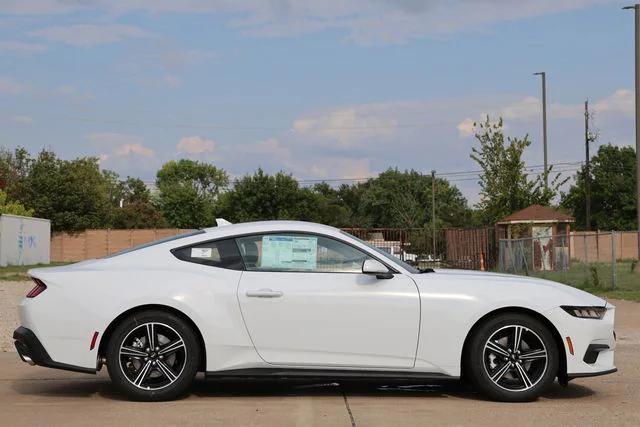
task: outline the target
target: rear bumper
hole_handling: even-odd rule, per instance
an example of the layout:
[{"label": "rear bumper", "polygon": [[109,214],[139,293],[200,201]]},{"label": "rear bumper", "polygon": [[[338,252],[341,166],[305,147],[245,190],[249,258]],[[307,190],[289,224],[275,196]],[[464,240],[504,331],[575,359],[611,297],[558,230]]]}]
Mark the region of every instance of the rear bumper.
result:
[{"label": "rear bumper", "polygon": [[30,329],[20,326],[14,331],[13,336],[15,347],[20,357],[23,361],[32,365],[37,365],[51,368],[91,374],[96,374],[97,370],[93,369],[66,364],[53,361],[37,337]]}]

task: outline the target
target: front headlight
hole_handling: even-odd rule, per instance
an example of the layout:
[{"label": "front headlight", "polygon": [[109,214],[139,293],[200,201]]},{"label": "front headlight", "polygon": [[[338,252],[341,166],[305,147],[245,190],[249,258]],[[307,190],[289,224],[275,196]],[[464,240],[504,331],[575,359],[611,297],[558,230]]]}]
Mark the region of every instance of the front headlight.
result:
[{"label": "front headlight", "polygon": [[561,308],[574,317],[592,319],[602,319],[607,311],[606,307],[600,306],[561,306]]}]

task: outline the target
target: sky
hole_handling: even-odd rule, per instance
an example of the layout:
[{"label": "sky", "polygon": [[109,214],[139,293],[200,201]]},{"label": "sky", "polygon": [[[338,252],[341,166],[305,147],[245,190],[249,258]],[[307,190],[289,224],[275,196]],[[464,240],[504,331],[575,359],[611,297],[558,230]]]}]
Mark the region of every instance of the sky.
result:
[{"label": "sky", "polygon": [[271,173],[283,170],[307,184],[321,179],[337,183],[370,177],[390,167],[438,173],[452,181],[473,204],[479,200],[476,174],[450,174],[479,169],[469,156],[474,141],[473,123],[487,115],[504,118],[507,135],[533,140],[525,155],[527,165],[541,165],[543,160],[540,79],[532,73],[547,72],[549,160],[568,177],[584,157],[584,101],[588,98],[593,112],[592,127],[600,134],[598,144],[631,145],[634,141],[633,12],[620,10],[625,2],[601,0],[334,0],[312,1],[280,0],[0,0],[0,145],[10,149],[21,145],[34,153],[49,147],[62,157],[97,156],[101,167],[152,182],[156,171],[167,160],[186,158],[210,162],[237,178],[260,167]]}]

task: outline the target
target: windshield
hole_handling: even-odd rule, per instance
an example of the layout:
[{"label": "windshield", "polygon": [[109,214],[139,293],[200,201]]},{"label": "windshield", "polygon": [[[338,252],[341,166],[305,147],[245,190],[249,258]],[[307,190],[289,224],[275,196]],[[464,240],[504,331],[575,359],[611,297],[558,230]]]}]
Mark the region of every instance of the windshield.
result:
[{"label": "windshield", "polygon": [[378,254],[387,259],[399,265],[409,272],[413,274],[418,274],[422,272],[415,267],[400,259],[386,251],[375,246],[370,243],[348,233],[341,230],[341,233],[345,234],[363,244],[371,249]]},{"label": "windshield", "polygon": [[164,243],[188,237],[199,234],[205,233],[205,230],[196,230],[191,232],[179,234],[153,241],[129,248],[123,250],[109,255],[102,258],[109,258],[121,255],[142,249]]}]

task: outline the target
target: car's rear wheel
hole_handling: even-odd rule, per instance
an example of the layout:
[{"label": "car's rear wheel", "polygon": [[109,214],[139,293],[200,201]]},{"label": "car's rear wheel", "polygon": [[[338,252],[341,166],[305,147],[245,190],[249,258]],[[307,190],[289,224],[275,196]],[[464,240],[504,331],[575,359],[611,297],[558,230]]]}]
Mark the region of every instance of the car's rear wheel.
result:
[{"label": "car's rear wheel", "polygon": [[107,350],[107,363],[109,374],[114,384],[129,397],[136,400],[153,401],[174,399],[187,391],[197,372],[201,354],[197,337],[189,324],[179,317],[167,312],[155,310],[149,310],[129,316],[118,325],[111,336]]},{"label": "car's rear wheel", "polygon": [[557,375],[559,363],[559,352],[553,335],[543,323],[531,316],[518,313],[503,313],[487,320],[475,330],[466,353],[465,372],[475,387],[488,398],[501,401],[516,402],[533,400],[540,396],[554,380]]}]

